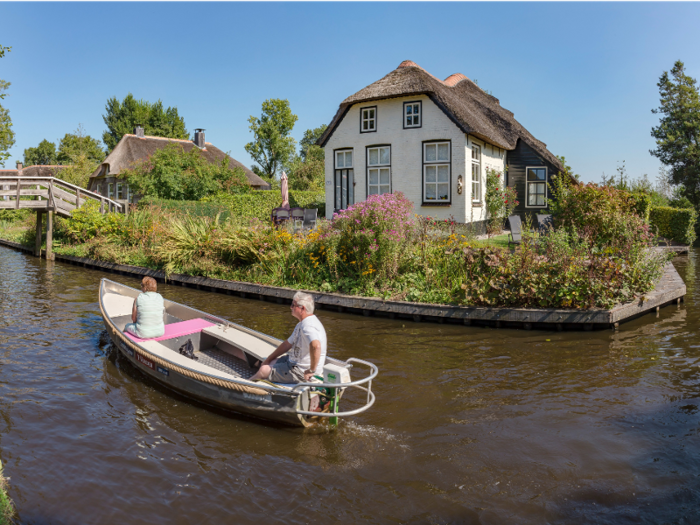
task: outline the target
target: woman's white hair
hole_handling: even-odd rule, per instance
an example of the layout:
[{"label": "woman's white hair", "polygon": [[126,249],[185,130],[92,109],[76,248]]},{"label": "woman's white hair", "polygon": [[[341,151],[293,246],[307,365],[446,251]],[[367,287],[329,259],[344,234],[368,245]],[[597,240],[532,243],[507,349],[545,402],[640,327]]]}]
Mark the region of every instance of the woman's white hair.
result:
[{"label": "woman's white hair", "polygon": [[299,305],[304,307],[306,312],[313,315],[314,309],[314,301],[313,297],[309,294],[302,292],[298,292],[293,296],[293,300]]}]

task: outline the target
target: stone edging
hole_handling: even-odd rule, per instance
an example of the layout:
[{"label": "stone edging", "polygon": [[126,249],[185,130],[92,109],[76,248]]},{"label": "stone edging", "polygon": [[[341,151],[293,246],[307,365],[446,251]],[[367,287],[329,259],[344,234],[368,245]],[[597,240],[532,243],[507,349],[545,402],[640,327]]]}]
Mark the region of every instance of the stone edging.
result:
[{"label": "stone edging", "polygon": [[[680,303],[686,293],[686,286],[670,261],[654,291],[629,303],[616,306],[613,310],[597,309],[582,310],[455,306],[399,301],[394,301],[304,290],[314,296],[317,308],[359,314],[411,319],[415,321],[445,322],[485,326],[553,330],[589,330],[616,327],[621,323],[651,312],[672,303]],[[173,274],[166,281],[172,284],[280,303],[290,303],[294,294],[300,290],[259,284]],[[99,261],[78,257],[55,254],[55,260],[77,265],[129,276],[150,276],[161,282],[166,282],[165,272],[140,267]],[[0,238],[0,245],[33,254],[32,248]]]}]

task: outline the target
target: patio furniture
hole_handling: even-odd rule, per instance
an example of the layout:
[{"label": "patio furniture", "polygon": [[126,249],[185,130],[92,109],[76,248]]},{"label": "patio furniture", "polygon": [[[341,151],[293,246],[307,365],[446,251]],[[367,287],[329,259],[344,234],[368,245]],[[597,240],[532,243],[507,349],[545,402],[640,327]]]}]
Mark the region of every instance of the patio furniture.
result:
[{"label": "patio furniture", "polygon": [[315,228],[317,223],[317,214],[318,210],[315,208],[310,209],[303,209],[303,228]]},{"label": "patio furniture", "polygon": [[553,228],[552,215],[550,214],[537,214],[538,229],[539,235],[544,236],[548,234]]},{"label": "patio furniture", "polygon": [[522,225],[520,217],[516,215],[507,217],[509,224],[511,233],[509,235],[509,240],[508,245],[513,244],[520,244],[522,240]]},{"label": "patio furniture", "polygon": [[290,218],[289,210],[282,208],[274,208],[272,211],[272,223],[276,226],[287,220]]},{"label": "patio furniture", "polygon": [[290,209],[291,215],[291,219],[293,223],[295,230],[298,228],[303,228],[304,209],[299,207],[295,207]]}]

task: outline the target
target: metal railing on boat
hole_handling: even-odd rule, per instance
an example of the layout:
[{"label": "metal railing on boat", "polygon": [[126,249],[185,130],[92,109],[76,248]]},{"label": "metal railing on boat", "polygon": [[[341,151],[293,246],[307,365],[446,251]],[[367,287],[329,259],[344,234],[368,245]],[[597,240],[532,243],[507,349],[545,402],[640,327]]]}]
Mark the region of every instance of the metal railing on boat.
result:
[{"label": "metal railing on boat", "polygon": [[[296,384],[292,389],[292,392],[305,387],[312,387],[319,388],[334,389],[336,397],[339,389],[355,388],[367,392],[367,402],[362,407],[352,410],[339,413],[337,399],[333,406],[333,411],[329,412],[316,412],[297,409],[295,413],[310,416],[332,418],[352,416],[363,412],[369,409],[374,403],[376,398],[372,390],[372,381],[378,374],[378,368],[373,363],[356,358],[349,358],[345,363],[356,363],[370,367],[370,374],[366,377],[358,380],[345,383],[320,383],[304,382]],[[367,383],[367,386],[361,386]]]}]

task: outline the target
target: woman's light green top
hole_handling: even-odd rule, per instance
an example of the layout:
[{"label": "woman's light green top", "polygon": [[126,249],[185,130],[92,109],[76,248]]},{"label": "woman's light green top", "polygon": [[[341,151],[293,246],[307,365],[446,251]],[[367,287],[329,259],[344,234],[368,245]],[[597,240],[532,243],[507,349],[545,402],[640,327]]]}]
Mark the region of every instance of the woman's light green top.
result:
[{"label": "woman's light green top", "polygon": [[139,337],[144,339],[158,337],[164,335],[164,302],[162,296],[156,292],[143,292],[136,298],[137,312],[136,330]]}]

